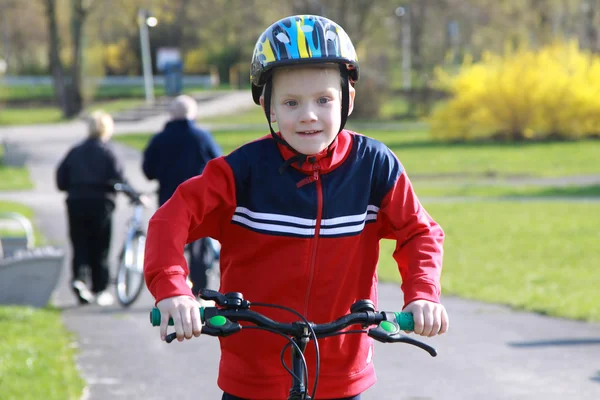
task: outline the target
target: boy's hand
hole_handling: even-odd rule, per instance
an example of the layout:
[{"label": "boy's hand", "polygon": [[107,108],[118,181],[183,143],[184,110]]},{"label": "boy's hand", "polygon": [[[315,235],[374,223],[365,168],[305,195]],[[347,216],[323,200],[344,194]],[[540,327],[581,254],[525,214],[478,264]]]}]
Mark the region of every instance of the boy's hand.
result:
[{"label": "boy's hand", "polygon": [[177,339],[181,342],[185,338],[190,340],[193,336],[198,337],[201,333],[202,326],[199,309],[200,305],[194,298],[186,295],[181,295],[164,299],[158,302],[156,306],[160,311],[161,315],[160,332],[161,340],[165,341],[166,337],[169,317],[173,319]]},{"label": "boy's hand", "polygon": [[406,306],[403,311],[412,313],[414,321],[414,333],[419,335],[431,337],[436,335],[445,333],[449,327],[449,319],[446,311],[443,305],[425,300],[415,300]]}]

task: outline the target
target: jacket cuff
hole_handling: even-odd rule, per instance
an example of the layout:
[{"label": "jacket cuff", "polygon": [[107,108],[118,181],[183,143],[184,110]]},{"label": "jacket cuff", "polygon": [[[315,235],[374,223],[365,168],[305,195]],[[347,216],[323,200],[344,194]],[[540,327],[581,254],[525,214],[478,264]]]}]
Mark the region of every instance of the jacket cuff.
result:
[{"label": "jacket cuff", "polygon": [[434,284],[426,283],[418,283],[410,285],[402,285],[402,289],[404,294],[404,304],[405,306],[414,301],[419,300],[425,300],[430,301],[436,303],[440,303],[440,291],[438,286]]},{"label": "jacket cuff", "polygon": [[170,275],[159,280],[155,284],[154,290],[156,294],[155,297],[155,304],[164,299],[171,297],[186,295],[190,297],[195,298],[183,275]]}]

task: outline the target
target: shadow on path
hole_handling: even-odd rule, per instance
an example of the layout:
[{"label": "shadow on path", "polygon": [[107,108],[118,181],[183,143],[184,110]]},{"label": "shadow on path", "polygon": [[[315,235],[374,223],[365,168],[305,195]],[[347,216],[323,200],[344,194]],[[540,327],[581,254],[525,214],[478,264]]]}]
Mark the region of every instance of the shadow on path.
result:
[{"label": "shadow on path", "polygon": [[519,342],[512,342],[508,343],[509,347],[522,348],[543,347],[566,346],[598,345],[600,345],[600,338],[589,338],[583,339],[577,338],[579,339],[563,339],[543,340],[539,341]]}]

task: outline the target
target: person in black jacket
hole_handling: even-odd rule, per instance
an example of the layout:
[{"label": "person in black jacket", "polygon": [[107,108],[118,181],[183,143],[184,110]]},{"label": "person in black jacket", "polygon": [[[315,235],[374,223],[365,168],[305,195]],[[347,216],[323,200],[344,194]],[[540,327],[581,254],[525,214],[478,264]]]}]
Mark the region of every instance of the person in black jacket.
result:
[{"label": "person in black jacket", "polygon": [[[146,177],[151,180],[156,179],[159,183],[158,196],[160,208],[170,198],[180,184],[193,177],[201,174],[208,161],[221,155],[221,150],[209,132],[198,127],[194,121],[197,116],[198,110],[197,102],[188,95],[180,95],[173,100],[169,106],[170,120],[161,132],[152,137],[144,152],[142,169]],[[193,286],[191,291],[197,296],[200,289],[207,287],[207,278],[206,273],[211,259],[210,255],[213,251],[210,239],[203,238],[188,245],[188,250],[190,254],[190,273],[189,278]]]},{"label": "person in black jacket", "polygon": [[[116,157],[112,147],[108,142],[112,135],[114,126],[112,117],[105,112],[97,111],[89,119],[89,138],[73,146],[57,168],[56,181],[58,189],[67,192],[66,202],[68,213],[69,233],[73,251],[72,268],[72,287],[80,303],[84,305],[95,300],[101,307],[114,303],[114,298],[107,290],[109,282],[109,273],[108,258],[111,239],[112,217],[114,211],[116,193],[112,185],[117,182],[126,182],[123,172],[123,166]],[[87,287],[85,276],[86,272],[85,265],[90,266],[92,289]]]}]

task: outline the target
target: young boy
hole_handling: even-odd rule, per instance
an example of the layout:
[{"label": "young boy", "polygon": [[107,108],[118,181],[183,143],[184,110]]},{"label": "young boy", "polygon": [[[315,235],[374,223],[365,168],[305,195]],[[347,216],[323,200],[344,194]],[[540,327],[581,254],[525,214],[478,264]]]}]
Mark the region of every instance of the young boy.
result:
[{"label": "young boy", "polygon": [[[248,301],[281,304],[299,311],[310,321],[318,323],[328,322],[345,314],[356,300],[369,298],[377,304],[377,265],[380,239],[387,238],[398,242],[394,253],[403,281],[405,311],[414,313],[416,334],[430,337],[448,330],[448,315],[439,301],[443,232],[421,206],[401,165],[392,152],[380,142],[343,129],[347,117],[352,111],[355,93],[353,86],[359,75],[357,58],[352,43],[341,27],[334,22],[319,16],[292,16],[276,22],[261,35],[254,50],[251,72],[253,98],[265,111],[272,134],[239,148],[227,156],[210,161],[202,175],[184,182],[150,220],[145,265],[146,282],[162,315],[160,334],[164,341],[169,315],[174,319],[178,341],[200,335],[201,327],[197,303],[186,284],[187,269],[183,255],[184,244],[208,235],[222,242],[220,292],[241,292]],[[223,399],[286,399],[291,380],[278,359],[286,340],[261,331],[247,330],[221,340],[221,359],[218,384],[224,391]],[[356,399],[376,381],[372,362],[373,344],[367,335],[332,336],[320,342],[321,364],[318,393],[324,399]],[[282,310],[266,311],[271,319],[291,321],[295,318]],[[314,351],[307,349],[307,363],[314,366]],[[273,130],[271,122],[278,123],[279,133]],[[309,388],[315,379],[311,374]]]}]

